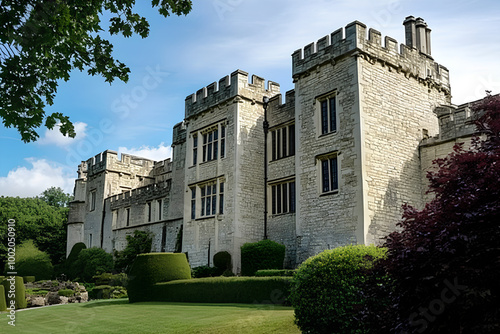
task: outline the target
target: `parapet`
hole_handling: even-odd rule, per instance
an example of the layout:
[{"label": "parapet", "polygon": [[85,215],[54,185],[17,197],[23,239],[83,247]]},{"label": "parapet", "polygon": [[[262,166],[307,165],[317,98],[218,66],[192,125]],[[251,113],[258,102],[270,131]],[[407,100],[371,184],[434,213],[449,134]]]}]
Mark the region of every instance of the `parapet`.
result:
[{"label": "parapet", "polygon": [[118,152],[110,150],[105,151],[100,153],[91,158],[86,161],[88,175],[91,176],[104,171],[108,169],[120,170],[128,168],[134,166],[139,169],[143,168],[147,170],[153,169],[154,161],[152,160],[128,154],[122,153],[119,161],[118,156]]},{"label": "parapet", "polygon": [[185,118],[187,119],[236,96],[241,96],[261,101],[262,97],[266,95],[270,97],[280,93],[280,85],[274,82],[268,81],[267,89],[265,86],[265,79],[255,75],[251,75],[251,82],[249,82],[248,73],[240,70],[235,70],[230,76],[226,76],[220,79],[218,83],[214,82],[211,84],[186,97],[185,106]]},{"label": "parapet", "polygon": [[426,33],[422,43],[426,43],[425,48],[418,43],[421,49],[399,43],[393,38],[386,36],[383,39],[381,33],[374,29],[369,29],[367,34],[367,26],[359,21],[355,21],[342,28],[338,29],[332,33],[296,51],[292,55],[292,74],[295,80],[317,67],[326,63],[333,63],[345,56],[356,56],[363,57],[371,63],[379,62],[385,66],[389,66],[408,77],[414,77],[427,84],[431,84],[450,92],[449,71],[443,66],[435,62],[430,56],[430,29],[422,25]]},{"label": "parapet", "polygon": [[186,127],[185,122],[181,122],[174,125],[173,129],[173,133],[172,144],[173,146],[181,144],[185,142],[186,140]]},{"label": "parapet", "polygon": [[280,94],[276,95],[270,99],[268,107],[268,112],[267,116],[270,128],[295,119],[295,90],[291,90],[286,92],[286,100],[284,104],[282,101],[282,95]]}]

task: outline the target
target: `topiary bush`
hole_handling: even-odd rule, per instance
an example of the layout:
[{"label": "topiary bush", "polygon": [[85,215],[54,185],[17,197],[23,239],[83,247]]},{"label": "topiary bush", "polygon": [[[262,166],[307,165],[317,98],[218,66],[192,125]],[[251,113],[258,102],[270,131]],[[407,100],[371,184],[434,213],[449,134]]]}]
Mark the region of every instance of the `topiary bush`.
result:
[{"label": "topiary bush", "polygon": [[218,275],[221,275],[228,270],[232,269],[231,255],[229,252],[225,251],[221,251],[216,253],[213,257],[213,261],[214,265],[218,270],[217,271]]},{"label": "topiary bush", "polygon": [[253,276],[257,270],[266,269],[283,269],[283,265],[285,254],[285,246],[270,240],[263,240],[255,243],[246,243],[241,248],[241,272],[243,276]]},{"label": "topiary bush", "polygon": [[113,258],[111,254],[107,253],[101,248],[93,247],[94,248],[85,249],[81,250],[76,261],[71,265],[71,271],[76,279],[77,278],[86,282],[90,282],[93,276],[104,273],[104,272],[108,272],[113,270]]},{"label": "topiary bush", "polygon": [[260,277],[265,277],[282,276],[286,276],[291,277],[295,274],[296,270],[288,269],[269,269],[265,270],[258,270],[255,274],[255,276]]},{"label": "topiary bush", "polygon": [[0,286],[0,312],[8,311],[7,310],[7,305],[6,300],[5,289],[3,285],[1,283]]},{"label": "topiary bush", "polygon": [[203,266],[200,266],[192,268],[192,277],[195,278],[202,278],[209,277],[220,276],[219,271],[219,269],[215,267]]},{"label": "topiary bush", "polygon": [[86,249],[86,245],[82,242],[79,242],[74,245],[73,246],[64,264],[60,269],[61,272],[56,273],[59,274],[66,274],[70,280],[76,278],[76,273],[73,271],[77,269],[74,265],[74,264],[78,258],[78,256],[83,249]]},{"label": "topiary bush", "polygon": [[152,288],[152,301],[179,302],[212,303],[241,303],[264,304],[286,304],[290,291],[290,287],[291,277],[211,277],[206,278],[183,280],[178,280],[162,283],[155,284]]},{"label": "topiary bush", "polygon": [[61,296],[67,297],[71,296],[75,294],[75,291],[71,289],[62,289],[58,291],[58,294]]},{"label": "topiary bush", "polygon": [[[14,299],[15,301],[15,309],[23,309],[27,307],[26,293],[23,278],[19,276],[8,276],[3,280],[1,284],[3,285],[5,291],[6,303],[8,308],[11,304],[11,300]],[[15,293],[14,298],[10,298],[11,292],[11,287],[15,288]]]},{"label": "topiary bush", "polygon": [[368,329],[358,320],[359,316],[357,312],[365,301],[359,291],[359,287],[367,278],[364,273],[367,268],[373,267],[374,262],[385,257],[386,249],[373,246],[353,245],[325,251],[304,261],[299,267],[292,280],[292,288],[290,298],[291,303],[295,310],[296,323],[302,331],[313,334],[326,333],[366,333]]},{"label": "topiary bush", "polygon": [[131,268],[129,276],[128,293],[130,303],[134,302],[152,300],[151,288],[155,283],[183,279],[191,279],[191,270],[185,254],[181,253],[149,253],[147,254],[141,254],[137,256]]},{"label": "topiary bush", "polygon": [[50,258],[48,254],[39,250],[34,244],[33,240],[26,240],[16,248],[16,271],[19,276],[34,276],[40,280],[51,279],[53,274],[53,267]]},{"label": "topiary bush", "polygon": [[24,283],[31,283],[36,281],[36,277],[34,276],[23,276]]}]

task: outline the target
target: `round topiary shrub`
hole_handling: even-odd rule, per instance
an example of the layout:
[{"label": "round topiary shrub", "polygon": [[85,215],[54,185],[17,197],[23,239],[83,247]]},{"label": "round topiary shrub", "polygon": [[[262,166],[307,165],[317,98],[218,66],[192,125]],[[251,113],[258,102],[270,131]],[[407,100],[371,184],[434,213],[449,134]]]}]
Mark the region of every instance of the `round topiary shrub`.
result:
[{"label": "round topiary shrub", "polygon": [[264,240],[254,243],[246,243],[241,248],[241,270],[243,276],[251,276],[255,275],[256,271],[263,269],[283,269],[283,265],[285,254],[285,246],[270,240]]},{"label": "round topiary shrub", "polygon": [[60,270],[61,272],[57,274],[66,274],[70,280],[76,278],[76,274],[74,271],[75,269],[74,264],[78,258],[78,256],[83,249],[86,249],[86,245],[82,242],[79,242],[74,245],[73,246],[64,264]]},{"label": "round topiary shrub", "polygon": [[71,265],[71,271],[75,278],[77,278],[86,282],[91,282],[93,276],[101,274],[105,272],[109,272],[113,270],[113,259],[112,255],[100,248],[92,247],[93,248],[85,249],[81,250],[76,261]]},{"label": "round topiary shrub", "polygon": [[19,276],[35,276],[39,280],[47,280],[52,278],[53,268],[50,258],[48,254],[39,250],[34,244],[33,240],[28,240],[23,242],[20,246],[16,248],[16,271]]},{"label": "round topiary shrub", "polygon": [[130,303],[135,302],[152,300],[153,297],[150,293],[152,285],[161,282],[166,282],[174,280],[187,279],[191,279],[191,270],[185,254],[181,253],[148,253],[138,255],[135,260],[132,266],[129,274],[128,293]]},{"label": "round topiary shrub", "polygon": [[292,280],[292,286],[290,298],[291,303],[295,310],[296,323],[302,331],[313,334],[326,333],[367,333],[363,323],[357,320],[357,314],[364,302],[362,295],[359,290],[361,285],[366,279],[365,270],[372,267],[375,261],[385,257],[386,249],[373,246],[353,245],[325,251],[304,261],[299,267]]},{"label": "round topiary shrub", "polygon": [[[23,309],[27,307],[26,292],[23,278],[19,276],[8,276],[0,283],[3,285],[5,294],[7,307],[11,306],[11,299],[15,299],[15,309]],[[14,298],[9,298],[9,296],[15,289],[15,293]]]},{"label": "round topiary shrub", "polygon": [[232,268],[231,255],[229,252],[225,251],[219,251],[221,252],[217,252],[213,257],[213,261],[214,265],[218,270],[217,272],[220,276],[221,275],[227,270],[231,270]]}]

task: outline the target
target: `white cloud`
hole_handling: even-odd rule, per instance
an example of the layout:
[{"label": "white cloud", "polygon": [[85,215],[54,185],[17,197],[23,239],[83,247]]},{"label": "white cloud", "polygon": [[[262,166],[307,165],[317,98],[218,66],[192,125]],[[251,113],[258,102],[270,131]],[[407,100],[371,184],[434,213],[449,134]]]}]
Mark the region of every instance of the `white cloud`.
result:
[{"label": "white cloud", "polygon": [[72,193],[75,179],[71,174],[62,167],[58,167],[54,162],[50,162],[44,159],[27,158],[26,160],[32,165],[31,168],[19,167],[10,171],[6,177],[0,177],[0,195],[5,196],[33,197],[39,195],[45,190],[53,186],[62,188],[67,193]]},{"label": "white cloud", "polygon": [[165,145],[163,141],[158,147],[150,147],[144,145],[138,148],[133,148],[119,147],[118,152],[119,154],[124,153],[144,158],[150,159],[156,161],[161,161],[172,157],[172,150],[171,146]]},{"label": "white cloud", "polygon": [[66,136],[62,135],[59,129],[61,124],[56,125],[52,130],[47,129],[44,136],[37,141],[39,144],[46,145],[54,145],[65,148],[72,144],[85,138],[86,136],[87,124],[82,122],[75,122],[74,125],[76,136],[73,138]]}]

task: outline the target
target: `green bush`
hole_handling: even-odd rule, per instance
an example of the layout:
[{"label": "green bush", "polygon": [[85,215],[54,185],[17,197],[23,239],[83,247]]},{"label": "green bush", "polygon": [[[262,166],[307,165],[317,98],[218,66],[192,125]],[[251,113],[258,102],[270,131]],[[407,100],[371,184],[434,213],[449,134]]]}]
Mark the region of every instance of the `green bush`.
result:
[{"label": "green bush", "polygon": [[213,257],[213,261],[214,265],[218,270],[218,275],[222,275],[225,271],[233,269],[232,268],[231,255],[229,252],[225,251],[221,251],[216,253]]},{"label": "green bush", "polygon": [[79,242],[74,245],[73,246],[64,264],[60,269],[61,272],[58,272],[58,274],[65,274],[69,277],[68,278],[72,280],[76,278],[76,273],[72,271],[76,270],[75,271],[78,269],[74,266],[74,264],[77,260],[80,253],[83,249],[86,249],[86,245],[82,242]]},{"label": "green bush", "polygon": [[45,297],[45,295],[50,291],[39,288],[35,288],[31,289],[26,289],[26,294],[29,295],[36,296],[40,296]]},{"label": "green bush", "polygon": [[181,253],[149,253],[147,254],[141,254],[137,256],[131,268],[129,276],[128,293],[130,302],[134,302],[151,300],[151,288],[155,283],[164,282],[181,279],[191,279],[191,271],[185,254]]},{"label": "green bush", "polygon": [[215,267],[203,266],[200,266],[192,268],[192,277],[195,278],[200,278],[209,277],[220,276],[219,269]]},{"label": "green bush", "polygon": [[[16,309],[23,309],[27,307],[26,294],[23,278],[19,276],[15,276],[14,281],[15,294],[14,297]],[[11,298],[9,298],[12,279],[11,281],[11,275],[2,281],[2,284],[5,290],[5,294],[7,306],[9,307]]]},{"label": "green bush", "polygon": [[91,293],[89,293],[89,298],[94,299],[109,299],[112,288],[110,285],[98,285],[93,288]]},{"label": "green bush", "polygon": [[155,284],[152,289],[151,301],[178,302],[215,303],[244,303],[267,304],[284,304],[289,296],[291,277],[213,277],[211,278],[205,278],[185,280],[180,280]]},{"label": "green bush", "polygon": [[34,282],[36,281],[36,277],[34,276],[25,276],[23,277],[24,283],[29,283]]},{"label": "green bush", "polygon": [[1,283],[0,286],[0,312],[8,311],[7,310],[7,305],[6,300],[5,289],[3,285]]},{"label": "green bush", "polygon": [[126,274],[124,273],[115,274],[109,273],[102,273],[102,274],[94,276],[93,277],[93,281],[94,281],[96,285],[100,285],[121,286],[127,286],[128,282],[128,278]]},{"label": "green bush", "polygon": [[34,244],[33,240],[26,240],[17,247],[15,256],[16,262],[16,271],[19,276],[36,276],[39,280],[47,279],[51,279],[53,274],[53,267],[50,258],[48,254],[39,250]]},{"label": "green bush", "polygon": [[255,274],[255,276],[259,277],[263,277],[282,276],[286,276],[291,277],[295,274],[296,270],[286,269],[269,269],[265,270],[258,270]]},{"label": "green bush", "polygon": [[365,270],[372,267],[375,261],[385,257],[386,249],[373,246],[356,245],[342,247],[331,250],[327,250],[307,260],[301,264],[293,278],[290,300],[295,310],[296,323],[302,331],[313,334],[320,333],[364,333],[368,331],[363,322],[358,321],[360,315],[357,313],[365,302],[359,290],[360,285],[368,278],[364,275]]},{"label": "green bush", "polygon": [[113,258],[111,254],[105,252],[102,248],[93,247],[92,248],[86,249],[81,250],[76,261],[72,265],[72,272],[75,276],[75,277],[86,282],[90,282],[93,276],[107,272],[112,271],[113,267]]},{"label": "green bush", "polygon": [[63,289],[58,291],[58,295],[62,296],[67,297],[71,296],[75,294],[75,291],[71,289]]},{"label": "green bush", "polygon": [[285,255],[285,246],[270,240],[263,240],[255,243],[246,243],[241,248],[241,273],[245,276],[251,276],[255,275],[255,272],[262,269],[282,269]]}]

